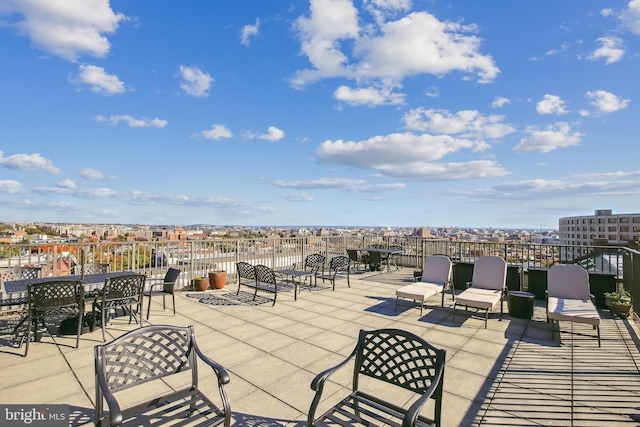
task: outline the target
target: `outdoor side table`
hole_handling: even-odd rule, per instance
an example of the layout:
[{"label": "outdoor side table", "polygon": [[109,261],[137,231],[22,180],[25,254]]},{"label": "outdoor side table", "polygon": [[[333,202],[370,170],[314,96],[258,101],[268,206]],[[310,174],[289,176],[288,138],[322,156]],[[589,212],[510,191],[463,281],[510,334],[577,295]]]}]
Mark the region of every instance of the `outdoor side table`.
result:
[{"label": "outdoor side table", "polygon": [[510,316],[525,319],[532,319],[535,300],[535,295],[531,293],[522,291],[508,291],[508,308]]}]

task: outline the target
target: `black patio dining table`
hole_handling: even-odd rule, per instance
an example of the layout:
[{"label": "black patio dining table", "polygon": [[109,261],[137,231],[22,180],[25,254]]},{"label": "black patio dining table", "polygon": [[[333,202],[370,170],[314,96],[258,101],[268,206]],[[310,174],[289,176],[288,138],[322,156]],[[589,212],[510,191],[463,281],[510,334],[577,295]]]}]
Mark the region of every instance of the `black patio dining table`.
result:
[{"label": "black patio dining table", "polygon": [[94,290],[102,288],[106,279],[124,275],[135,274],[135,272],[129,271],[122,271],[120,272],[97,273],[82,275],[74,275],[50,277],[17,280],[4,282],[4,288],[6,293],[10,295],[13,294],[13,295],[26,293],[30,284],[43,283],[54,280],[78,280],[82,282],[86,291],[90,292]]}]

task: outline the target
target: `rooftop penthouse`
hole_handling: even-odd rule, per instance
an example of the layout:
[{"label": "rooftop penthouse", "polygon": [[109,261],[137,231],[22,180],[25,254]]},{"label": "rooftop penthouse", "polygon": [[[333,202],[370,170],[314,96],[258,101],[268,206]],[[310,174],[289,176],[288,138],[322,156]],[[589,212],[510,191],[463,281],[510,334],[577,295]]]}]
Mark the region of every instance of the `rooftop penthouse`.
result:
[{"label": "rooftop penthouse", "polygon": [[[148,323],[144,303],[145,324],[193,325],[201,351],[227,369],[231,378],[226,387],[232,410],[232,426],[304,426],[314,393],[309,384],[317,374],[343,360],[354,347],[360,329],[396,328],[416,334],[446,352],[442,426],[539,425],[570,426],[637,425],[640,419],[640,386],[638,329],[634,319],[614,317],[606,308],[600,307],[601,348],[590,325],[560,322],[560,332],[553,338],[546,318],[544,298],[536,299],[532,320],[511,316],[505,303],[504,317],[492,311],[485,329],[484,318],[458,309],[454,321],[451,295],[429,297],[421,314],[416,304],[396,304],[396,289],[414,282],[414,269],[426,257],[445,253],[453,259],[455,293],[461,292],[477,257],[496,253],[509,260],[508,288],[535,291],[539,277],[532,272],[545,271],[552,262],[583,263],[601,288],[611,285],[636,289],[638,253],[626,248],[579,248],[544,245],[448,242],[424,239],[382,240],[376,238],[351,240],[340,238],[228,240],[205,242],[175,242],[150,245],[126,244],[32,247],[17,247],[7,262],[47,266],[49,275],[64,276],[66,263],[108,261],[112,271],[134,270],[158,279],[170,266],[181,269],[175,316],[169,304],[164,310],[161,297],[152,301]],[[100,329],[81,334],[77,349],[75,335],[58,335],[56,321],[47,324],[50,334],[44,333],[40,341],[31,343],[28,357],[13,332],[21,312],[5,312],[2,318],[0,357],[0,401],[4,404],[29,405],[63,403],[70,407],[70,425],[92,425],[95,410],[94,347],[103,343]],[[364,267],[350,273],[349,287],[345,278],[337,280],[335,289],[320,280],[317,287],[302,286],[295,300],[292,286],[280,288],[276,304],[269,293],[253,293],[235,283],[235,262],[245,261],[279,267],[301,262],[307,254],[322,253],[329,259],[352,247],[368,247],[374,244],[399,244],[404,248],[396,269],[373,271]],[[222,290],[192,291],[191,279],[215,268],[228,270],[228,282]],[[347,372],[332,377],[320,406],[325,409],[347,392],[351,378]],[[108,342],[140,326],[119,314],[106,329]],[[200,385],[214,396],[218,385],[211,370],[201,369]],[[404,402],[402,393],[384,397]]]}]

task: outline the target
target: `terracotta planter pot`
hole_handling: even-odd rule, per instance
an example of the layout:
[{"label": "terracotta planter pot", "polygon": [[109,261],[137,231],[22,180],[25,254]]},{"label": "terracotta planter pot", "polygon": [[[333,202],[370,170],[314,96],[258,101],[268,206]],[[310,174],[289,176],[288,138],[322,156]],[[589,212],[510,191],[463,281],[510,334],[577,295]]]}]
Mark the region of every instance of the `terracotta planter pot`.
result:
[{"label": "terracotta planter pot", "polygon": [[203,278],[201,279],[194,279],[193,281],[194,285],[194,289],[200,291],[204,291],[208,289],[210,285],[209,280],[208,278]]},{"label": "terracotta planter pot", "polygon": [[209,281],[212,288],[216,289],[220,289],[224,288],[225,285],[227,280],[227,272],[225,271],[215,271],[213,272],[209,272]]}]

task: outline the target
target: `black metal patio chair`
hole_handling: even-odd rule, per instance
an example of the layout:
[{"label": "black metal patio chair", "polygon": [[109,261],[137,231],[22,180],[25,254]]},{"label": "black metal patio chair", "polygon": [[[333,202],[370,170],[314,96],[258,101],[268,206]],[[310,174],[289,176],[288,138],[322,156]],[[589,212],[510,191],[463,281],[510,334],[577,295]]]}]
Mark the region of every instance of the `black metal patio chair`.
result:
[{"label": "black metal patio chair", "polygon": [[[95,426],[142,425],[146,426],[169,425],[190,425],[207,426],[230,425],[231,411],[225,387],[231,380],[225,368],[202,353],[196,342],[193,326],[183,327],[163,325],[145,327],[131,331],[107,344],[95,346]],[[200,367],[210,367],[216,375],[204,378],[208,382],[216,378],[219,395],[215,399],[206,395],[199,386],[198,362],[204,363]],[[154,383],[168,383],[172,387],[148,387]],[[108,416],[104,410],[105,401],[108,409]],[[138,386],[143,390],[139,393],[135,393]],[[171,381],[175,378],[182,381]]]},{"label": "black metal patio chair", "polygon": [[16,331],[19,325],[26,321],[27,325],[27,329],[25,335],[26,342],[25,349],[25,358],[28,354],[32,330],[36,341],[39,339],[38,328],[38,322],[42,322],[42,328],[47,329],[46,318],[55,316],[66,315],[77,316],[77,329],[76,348],[78,348],[82,328],[84,308],[84,302],[83,295],[84,287],[80,281],[60,280],[53,280],[42,283],[32,284],[28,285],[27,308],[27,316],[16,327]]},{"label": "black metal patio chair", "polygon": [[175,286],[181,271],[181,270],[174,268],[169,268],[163,279],[146,279],[146,283],[150,285],[148,289],[144,291],[144,294],[148,299],[147,319],[149,319],[150,314],[151,302],[152,296],[162,296],[163,304],[163,310],[166,310],[166,296],[171,295],[173,307],[173,314],[176,315],[175,304]]},{"label": "black metal patio chair", "polygon": [[130,274],[106,279],[103,289],[99,293],[94,302],[92,308],[94,319],[99,319],[101,324],[103,341],[106,341],[105,328],[108,319],[112,310],[117,313],[118,307],[129,314],[129,324],[135,317],[141,328],[143,325],[142,308],[143,304],[143,293],[145,284],[146,276],[139,274]]},{"label": "black metal patio chair", "polygon": [[[412,333],[396,329],[380,329],[371,331],[360,330],[358,342],[352,353],[341,363],[320,373],[312,380],[311,387],[315,393],[308,415],[308,426],[327,426],[331,425],[356,426],[390,425],[406,427],[415,426],[441,426],[441,414],[446,350],[432,347],[427,341]],[[354,358],[352,392],[317,418],[315,413],[323,397],[324,386],[333,373],[349,364]],[[397,401],[392,401],[380,390],[387,390],[384,385],[390,385],[413,392],[414,396],[408,405],[405,395]],[[420,414],[422,409],[429,399],[434,399],[433,419]]]},{"label": "black metal patio chair", "polygon": [[346,256],[335,256],[330,260],[328,272],[320,274],[316,277],[322,279],[323,283],[326,279],[332,283],[332,289],[335,290],[335,285],[336,279],[341,277],[346,276],[347,282],[348,287],[350,287],[350,281],[349,277],[350,273],[350,259]]}]

